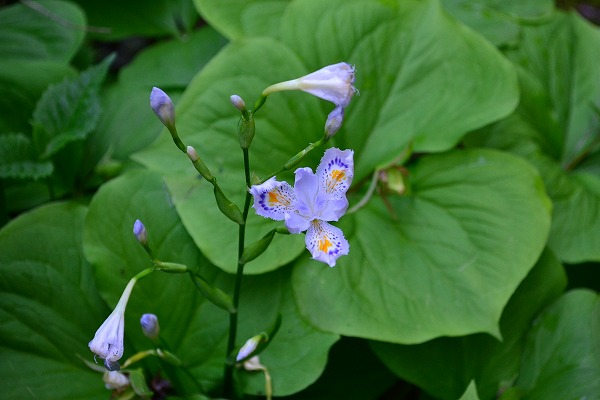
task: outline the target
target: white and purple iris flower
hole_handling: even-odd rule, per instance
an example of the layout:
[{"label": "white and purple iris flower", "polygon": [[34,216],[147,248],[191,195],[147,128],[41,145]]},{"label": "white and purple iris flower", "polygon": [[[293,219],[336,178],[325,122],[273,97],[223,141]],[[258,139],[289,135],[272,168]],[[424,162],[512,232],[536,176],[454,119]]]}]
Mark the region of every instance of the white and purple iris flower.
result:
[{"label": "white and purple iris flower", "polygon": [[300,168],[295,171],[295,183],[293,187],[286,182],[280,182],[272,178],[262,184],[252,186],[249,191],[254,197],[254,207],[258,215],[280,221],[284,221],[286,226],[290,233],[295,234],[306,231],[306,247],[311,252],[313,259],[326,263],[331,267],[335,266],[337,260],[340,256],[349,254],[349,245],[341,230],[327,222],[338,221],[340,217],[344,215],[348,207],[346,193],[351,184],[354,170],[352,150],[340,150],[336,148],[329,148],[325,153],[315,174],[310,168]]}]

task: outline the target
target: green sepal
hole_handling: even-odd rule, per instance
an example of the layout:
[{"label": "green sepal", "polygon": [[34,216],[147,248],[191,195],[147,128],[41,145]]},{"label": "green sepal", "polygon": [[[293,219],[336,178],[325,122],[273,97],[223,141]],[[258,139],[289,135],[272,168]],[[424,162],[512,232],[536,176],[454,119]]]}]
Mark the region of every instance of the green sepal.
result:
[{"label": "green sepal", "polygon": [[196,274],[190,274],[191,279],[200,292],[212,303],[218,307],[223,309],[231,313],[237,312],[233,304],[231,297],[221,290],[213,286],[200,276]]},{"label": "green sepal", "polygon": [[245,248],[242,255],[239,260],[239,264],[245,264],[253,260],[259,256],[267,249],[271,242],[276,232],[276,229],[273,229],[260,239]]},{"label": "green sepal", "polygon": [[213,180],[214,189],[214,193],[218,208],[225,216],[237,224],[241,225],[245,224],[242,213],[238,207],[228,199],[220,188],[216,183],[216,180]]},{"label": "green sepal", "polygon": [[250,146],[255,134],[255,122],[252,113],[244,113],[238,124],[238,133],[240,145],[241,148],[247,150]]},{"label": "green sepal", "polygon": [[192,161],[192,163],[194,167],[207,181],[212,182],[214,178],[214,177],[211,172],[207,166],[202,160],[202,159],[198,158],[198,159]]},{"label": "green sepal", "polygon": [[153,392],[149,388],[146,382],[145,377],[141,368],[129,371],[129,377],[130,383],[132,388],[136,394],[143,398],[152,396]]},{"label": "green sepal", "polygon": [[169,273],[185,273],[190,271],[189,267],[183,264],[168,262],[164,262],[156,260],[155,259],[154,264],[155,266],[158,270]]},{"label": "green sepal", "polygon": [[181,366],[182,364],[181,360],[175,355],[171,352],[167,350],[163,350],[158,348],[156,350],[156,354],[163,360],[168,363],[175,366]]}]

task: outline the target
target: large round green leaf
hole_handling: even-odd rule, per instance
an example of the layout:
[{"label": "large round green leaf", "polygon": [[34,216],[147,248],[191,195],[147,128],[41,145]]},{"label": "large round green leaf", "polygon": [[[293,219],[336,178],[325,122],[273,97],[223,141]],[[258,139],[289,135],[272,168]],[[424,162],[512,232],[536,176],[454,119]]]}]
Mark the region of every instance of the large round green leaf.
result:
[{"label": "large round green leaf", "polygon": [[398,343],[417,343],[440,336],[456,336],[479,332],[487,332],[499,337],[498,323],[502,310],[519,283],[533,266],[544,246],[549,230],[549,203],[540,178],[531,166],[517,157],[493,151],[474,150],[424,157],[410,170],[411,196],[387,198],[387,205],[378,198],[373,198],[367,207],[342,220],[341,226],[350,240],[350,255],[339,260],[337,268],[329,269],[306,260],[299,261],[294,270],[294,289],[302,314],[318,328],[336,333]]},{"label": "large round green leaf", "polygon": [[2,397],[14,399],[20,398],[53,399],[106,399],[109,394],[102,383],[102,375],[89,369],[77,356],[91,357],[87,345],[108,310],[98,295],[92,276],[91,268],[83,256],[81,240],[86,207],[66,203],[48,205],[22,215],[4,227],[0,232],[0,371],[3,377]]},{"label": "large round green leaf", "polygon": [[551,252],[546,250],[514,294],[503,311],[500,324],[502,342],[484,333],[470,335],[465,337],[441,337],[421,344],[405,345],[377,342],[371,342],[371,346],[386,365],[400,377],[415,384],[438,399],[452,400],[458,398],[470,381],[475,380],[482,399],[491,399],[507,385],[519,371],[519,361],[525,346],[525,338],[531,326],[532,321],[541,310],[561,295],[566,285],[566,276],[562,266]]},{"label": "large round green leaf", "polygon": [[[103,295],[111,305],[115,304],[127,282],[133,275],[150,265],[148,257],[136,240],[132,232],[133,221],[138,217],[147,227],[149,244],[159,259],[199,267],[206,280],[227,293],[232,293],[234,277],[221,271],[209,263],[198,250],[181,223],[167,188],[158,174],[146,170],[128,173],[104,185],[94,197],[86,223],[85,240],[86,255],[94,264],[96,278]],[[171,275],[156,272],[142,280],[135,287],[127,308],[125,336],[130,344],[126,349],[125,358],[140,350],[150,347],[151,343],[140,333],[139,320],[142,313],[153,312],[159,317],[162,336],[189,369],[205,391],[213,391],[221,385],[229,324],[229,315],[203,298],[187,276]],[[261,362],[268,368],[273,380],[275,395],[287,395],[302,389],[318,378],[325,366],[327,350],[338,339],[337,335],[317,331],[301,319],[294,304],[289,286],[290,269],[254,277],[244,277],[239,312],[237,342],[240,346],[249,338],[269,328],[280,312],[283,316],[282,326],[270,345],[261,355]],[[255,394],[264,392],[263,374],[251,373],[246,382],[246,392]],[[173,373],[168,378],[179,380],[178,389],[189,392],[198,390],[183,373]]]}]

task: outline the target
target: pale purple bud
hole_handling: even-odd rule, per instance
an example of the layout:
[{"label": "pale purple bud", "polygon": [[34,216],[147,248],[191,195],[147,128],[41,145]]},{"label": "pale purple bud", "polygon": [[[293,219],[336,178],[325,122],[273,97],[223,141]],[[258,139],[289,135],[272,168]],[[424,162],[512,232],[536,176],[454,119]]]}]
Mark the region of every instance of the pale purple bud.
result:
[{"label": "pale purple bud", "polygon": [[233,106],[240,111],[244,111],[246,110],[246,106],[244,100],[238,95],[232,95],[231,97],[230,95],[230,100]]},{"label": "pale purple bud", "polygon": [[143,332],[145,336],[151,339],[155,339],[159,336],[160,328],[157,316],[153,314],[148,313],[141,316],[140,320],[140,324]]},{"label": "pale purple bud", "polygon": [[246,342],[240,349],[238,353],[236,359],[236,363],[248,357],[251,353],[255,351],[260,342],[264,340],[264,335],[257,335],[246,341]]},{"label": "pale purple bud", "polygon": [[341,127],[343,122],[344,116],[344,108],[341,106],[336,106],[332,112],[328,116],[325,126],[325,135],[328,139],[334,136]]},{"label": "pale purple bud", "polygon": [[139,243],[146,247],[147,243],[147,232],[145,226],[139,219],[135,221],[133,228],[133,232],[135,236]]},{"label": "pale purple bud", "polygon": [[159,119],[166,127],[170,129],[174,128],[175,124],[175,112],[174,105],[172,101],[168,95],[163,91],[157,87],[153,87],[150,97],[150,104],[152,109]]}]

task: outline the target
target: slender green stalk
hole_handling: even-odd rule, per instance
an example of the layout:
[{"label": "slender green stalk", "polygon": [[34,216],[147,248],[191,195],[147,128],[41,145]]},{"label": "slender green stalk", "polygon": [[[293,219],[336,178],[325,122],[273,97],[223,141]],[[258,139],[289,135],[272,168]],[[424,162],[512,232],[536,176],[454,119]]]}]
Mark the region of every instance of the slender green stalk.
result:
[{"label": "slender green stalk", "polygon": [[[233,370],[235,363],[232,353],[235,347],[237,330],[238,310],[244,266],[245,264],[242,260],[242,256],[245,246],[245,227],[251,201],[251,194],[246,190],[245,202],[243,212],[243,218],[244,224],[239,224],[238,247],[238,261],[235,282],[233,297],[234,312],[230,313],[229,337],[228,338],[224,376],[224,397],[228,399],[231,398],[233,391]],[[246,186],[250,188],[250,174],[249,155],[247,149],[242,149],[244,156],[244,163]]]}]

